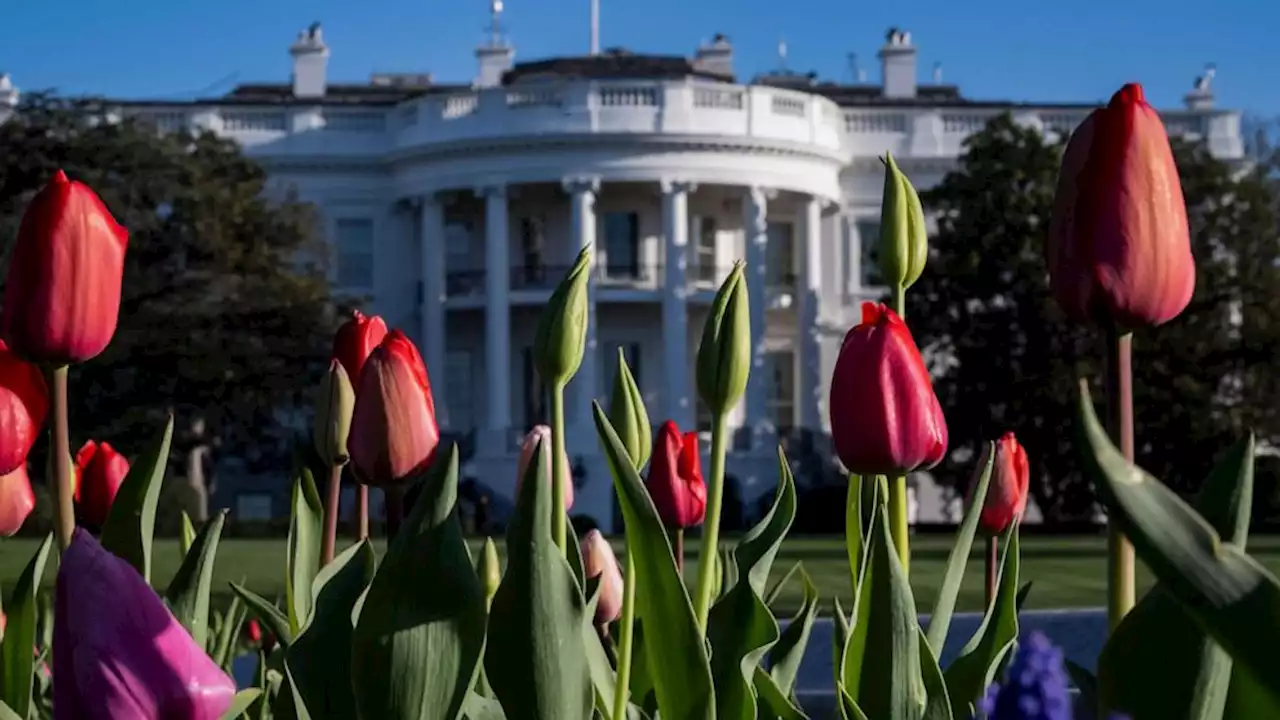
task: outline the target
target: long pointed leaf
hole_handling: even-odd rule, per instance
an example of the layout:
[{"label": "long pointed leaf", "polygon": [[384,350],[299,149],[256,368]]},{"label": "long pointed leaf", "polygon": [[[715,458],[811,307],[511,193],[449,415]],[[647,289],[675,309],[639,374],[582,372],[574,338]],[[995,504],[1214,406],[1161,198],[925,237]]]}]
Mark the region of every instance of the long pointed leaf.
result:
[{"label": "long pointed leaf", "polygon": [[780,638],[778,624],[762,597],[774,559],[794,519],[796,508],[795,485],[786,456],[779,450],[779,485],[773,506],[736,546],[735,559],[739,574],[738,580],[710,610],[706,636],[712,648],[711,663],[715,688],[717,720],[756,720],[757,700],[753,676],[762,659]]},{"label": "long pointed leaf", "polygon": [[175,617],[188,631],[197,645],[203,648],[207,646],[209,625],[209,605],[216,555],[227,512],[223,510],[216,513],[206,522],[166,591],[166,599]]},{"label": "long pointed leaf", "polygon": [[312,717],[356,717],[356,707],[351,678],[352,607],[373,580],[376,558],[371,545],[367,539],[357,545],[351,546],[320,571],[315,580],[314,612],[310,621],[286,651],[285,662],[298,700],[294,705],[302,705]]},{"label": "long pointed leaf", "polygon": [[416,720],[424,716],[452,720],[460,715],[476,677],[483,648],[486,615],[484,592],[473,570],[459,520],[457,504],[458,452],[455,445],[440,449],[423,482],[423,490],[397,536],[391,542],[360,607],[352,643],[352,679],[360,717],[390,720]]},{"label": "long pointed leaf", "polygon": [[303,466],[294,481],[291,500],[291,518],[287,544],[286,593],[286,612],[292,632],[296,636],[309,619],[313,597],[313,584],[320,567],[320,556],[323,527],[323,508],[310,470]]},{"label": "long pointed leaf", "polygon": [[1000,540],[1004,549],[1000,567],[995,600],[988,609],[978,630],[944,674],[954,717],[969,718],[977,702],[994,678],[1001,663],[1012,651],[1018,636],[1018,624],[1016,600],[1019,590],[1019,540],[1018,527],[1016,521]]},{"label": "long pointed leaf", "polygon": [[221,720],[235,720],[245,715],[248,710],[258,699],[262,694],[262,690],[255,688],[248,688],[238,692],[234,697],[231,705],[221,717]]},{"label": "long pointed leaf", "polygon": [[508,717],[521,720],[585,720],[591,716],[594,694],[582,636],[587,622],[585,600],[572,568],[552,536],[550,483],[541,454],[552,451],[540,442],[522,484],[514,518],[507,532],[508,564],[489,613],[489,639],[485,651],[485,671],[492,688]]},{"label": "long pointed leaf", "polygon": [[[0,699],[21,717],[29,717],[31,712],[34,666],[35,656],[33,652],[36,636],[38,596],[43,574],[53,542],[51,534],[44,541],[18,578],[7,603],[7,622],[0,648]],[[102,598],[102,602],[110,602],[111,598]]]},{"label": "long pointed leaf", "polygon": [[1087,387],[1082,387],[1079,408],[1081,448],[1085,469],[1094,479],[1113,519],[1119,522],[1142,559],[1198,625],[1203,626],[1237,663],[1243,665],[1276,700],[1280,700],[1280,673],[1275,672],[1275,648],[1280,646],[1280,581],[1236,544],[1224,543],[1212,526],[1172,491],[1124,458],[1107,437],[1089,399]]},{"label": "long pointed leaf", "polygon": [[818,590],[801,566],[799,573],[803,589],[803,598],[801,609],[791,619],[786,628],[781,631],[779,639],[769,653],[770,675],[784,695],[790,696],[794,689],[801,662],[806,651],[813,625],[816,619],[819,601]]},{"label": "long pointed leaf", "polygon": [[930,619],[926,637],[934,654],[939,656],[943,650],[971,551],[981,513],[987,494],[994,464],[994,444],[988,443],[979,463],[981,470],[969,505],[959,528],[949,556],[942,583]]},{"label": "long pointed leaf", "polygon": [[286,647],[292,643],[294,636],[287,617],[274,603],[236,583],[230,583],[233,592],[244,601],[248,609],[275,637],[282,646]]},{"label": "long pointed leaf", "polygon": [[637,575],[636,602],[638,615],[649,630],[644,637],[644,655],[662,714],[668,720],[713,720],[715,716],[715,697],[707,648],[699,631],[691,602],[680,575],[664,528],[650,497],[628,457],[625,448],[597,402],[593,407],[595,422],[611,469],[618,500],[622,510]]},{"label": "long pointed leaf", "polygon": [[772,720],[809,720],[808,716],[792,700],[789,693],[780,688],[772,676],[761,668],[756,666],[753,673],[753,682],[757,694],[760,716]]},{"label": "long pointed leaf", "polygon": [[955,720],[946,684],[943,673],[922,629],[919,635],[919,642],[922,674],[927,698],[926,707],[921,720]]},{"label": "long pointed leaf", "polygon": [[[1232,675],[1231,658],[1183,612],[1175,598],[1159,583],[1140,601],[1113,632],[1098,660],[1098,693],[1102,709],[1140,717],[1157,717],[1170,720],[1217,720],[1223,717]],[[1206,481],[1196,508],[1221,534],[1244,549],[1252,510],[1254,438],[1250,437],[1233,446],[1216,465]],[[1133,668],[1160,668],[1159,673],[1137,671]]]},{"label": "long pointed leaf", "polygon": [[169,456],[174,423],[170,415],[164,429],[143,455],[134,460],[113,501],[101,533],[100,542],[103,547],[133,565],[146,581],[151,582],[152,550],[156,512]]}]

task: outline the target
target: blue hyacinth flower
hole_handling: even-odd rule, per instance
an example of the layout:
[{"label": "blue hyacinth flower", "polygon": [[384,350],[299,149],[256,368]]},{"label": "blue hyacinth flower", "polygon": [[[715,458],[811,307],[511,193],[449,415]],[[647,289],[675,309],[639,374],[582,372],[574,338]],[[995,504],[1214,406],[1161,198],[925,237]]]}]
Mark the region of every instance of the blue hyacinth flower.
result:
[{"label": "blue hyacinth flower", "polygon": [[[979,704],[979,708],[987,720],[1075,720],[1062,651],[1051,643],[1043,633],[1034,632],[1020,648],[1003,684],[993,684]],[[1124,716],[1114,715],[1107,720],[1128,720]]]}]

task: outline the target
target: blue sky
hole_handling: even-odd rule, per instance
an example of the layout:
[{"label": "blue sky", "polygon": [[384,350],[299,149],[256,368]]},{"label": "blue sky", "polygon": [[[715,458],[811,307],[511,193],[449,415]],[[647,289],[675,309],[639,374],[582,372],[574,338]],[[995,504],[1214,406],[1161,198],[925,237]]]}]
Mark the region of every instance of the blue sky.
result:
[{"label": "blue sky", "polygon": [[[716,32],[727,33],[735,44],[739,75],[777,68],[779,39],[787,41],[789,69],[818,72],[828,79],[849,80],[848,53],[857,53],[871,80],[878,78],[876,51],[890,25],[910,30],[920,50],[921,79],[927,78],[935,61],[943,64],[944,78],[971,98],[1041,101],[1102,100],[1126,80],[1143,81],[1154,104],[1175,107],[1207,61],[1216,63],[1219,105],[1271,116],[1280,115],[1280,45],[1274,36],[1280,25],[1280,1],[1226,0],[1214,3],[1179,0],[1069,0],[1065,2],[918,0],[914,2],[839,0],[601,0],[602,46],[623,46],[636,51],[687,54]],[[0,70],[10,72],[18,87],[141,98],[182,97],[225,92],[234,82],[287,80],[291,65],[285,49],[299,30],[314,20],[322,21],[331,51],[330,78],[361,81],[372,71],[429,71],[441,80],[468,81],[474,72],[473,50],[488,20],[488,0],[219,0],[215,2],[160,0],[64,0],[12,3],[0,25]],[[504,20],[520,60],[586,52],[588,40],[587,0],[507,0]]]}]

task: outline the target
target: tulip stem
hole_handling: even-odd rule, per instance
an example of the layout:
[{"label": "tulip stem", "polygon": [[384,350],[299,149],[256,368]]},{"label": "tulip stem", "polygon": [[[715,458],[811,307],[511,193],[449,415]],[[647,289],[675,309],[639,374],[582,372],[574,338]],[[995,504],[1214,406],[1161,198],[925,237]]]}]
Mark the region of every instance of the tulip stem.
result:
[{"label": "tulip stem", "polygon": [[566,463],[564,403],[564,383],[555,383],[551,389],[550,404],[552,447],[551,477],[553,505],[553,515],[552,519],[553,537],[562,554],[567,554],[567,519],[565,478],[568,474]]},{"label": "tulip stem", "polygon": [[[1132,367],[1132,334],[1110,327],[1108,331],[1109,361],[1107,365],[1107,391],[1111,420],[1111,431],[1125,457],[1131,464],[1134,460],[1134,441]],[[1108,521],[1108,569],[1109,585],[1108,612],[1111,628],[1116,628],[1135,603],[1135,558],[1133,546],[1122,533],[1114,518]]]},{"label": "tulip stem", "polygon": [[356,491],[356,541],[361,542],[365,540],[369,537],[369,501],[368,503],[369,493],[368,486],[363,484],[358,484]]},{"label": "tulip stem", "polygon": [[901,285],[896,285],[893,290],[892,308],[899,317],[905,320],[905,288]]},{"label": "tulip stem", "polygon": [[985,608],[989,609],[995,600],[997,577],[997,570],[999,565],[998,540],[995,536],[986,539],[985,587]]},{"label": "tulip stem", "polygon": [[713,580],[717,567],[719,531],[724,480],[727,430],[725,413],[718,411],[713,419],[713,426],[708,483],[708,495],[701,551],[698,562],[698,579],[695,609],[699,630],[705,635],[714,584]]},{"label": "tulip stem", "polygon": [[60,549],[64,551],[69,547],[75,527],[68,415],[68,367],[45,368],[45,375],[51,396],[50,417],[53,448],[52,474],[49,480],[51,493],[55,504],[54,521]]},{"label": "tulip stem", "polygon": [[617,668],[612,719],[617,720],[626,720],[626,713],[632,664],[635,605],[635,568],[634,561],[628,546],[626,550],[624,584],[621,617],[619,623],[619,642],[617,652]]},{"label": "tulip stem", "polygon": [[333,465],[330,470],[330,475],[328,489],[324,511],[325,526],[321,552],[321,568],[332,562],[335,556],[338,519],[340,508],[340,501],[342,465]]},{"label": "tulip stem", "polygon": [[891,537],[898,555],[904,576],[909,576],[910,553],[909,542],[909,523],[906,478],[904,474],[892,478],[891,488],[888,500],[888,507],[891,525]]},{"label": "tulip stem", "polygon": [[676,527],[670,529],[673,553],[679,574],[683,583],[685,562],[684,551],[684,529]]}]

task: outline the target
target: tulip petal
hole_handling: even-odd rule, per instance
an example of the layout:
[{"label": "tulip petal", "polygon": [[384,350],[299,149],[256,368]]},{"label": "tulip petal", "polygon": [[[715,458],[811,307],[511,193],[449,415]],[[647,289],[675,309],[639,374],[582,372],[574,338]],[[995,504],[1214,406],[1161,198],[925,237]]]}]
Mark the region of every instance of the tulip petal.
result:
[{"label": "tulip petal", "polygon": [[191,638],[132,566],[104,550],[88,532],[77,528],[71,545],[63,554],[57,582],[54,633],[54,718],[85,720],[120,718],[183,720],[217,720],[230,705],[235,693],[235,685]]},{"label": "tulip petal", "polygon": [[0,536],[9,537],[15,534],[23,525],[35,506],[35,496],[30,481],[26,465],[24,464],[11,472],[0,477]]},{"label": "tulip petal", "polygon": [[400,485],[424,471],[430,463],[439,444],[440,436],[425,367],[417,350],[405,335],[397,330],[391,332],[372,354],[361,373],[348,444],[348,449],[359,478],[366,483],[377,486]]},{"label": "tulip petal", "polygon": [[48,408],[47,387],[40,369],[21,359],[0,340],[0,475],[5,475],[24,465],[44,421]]}]

